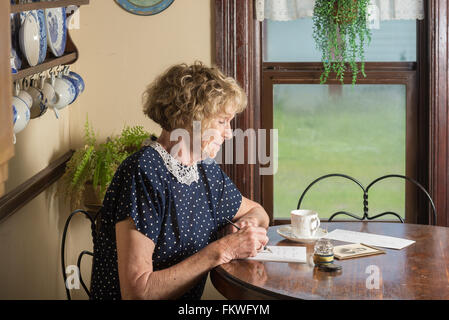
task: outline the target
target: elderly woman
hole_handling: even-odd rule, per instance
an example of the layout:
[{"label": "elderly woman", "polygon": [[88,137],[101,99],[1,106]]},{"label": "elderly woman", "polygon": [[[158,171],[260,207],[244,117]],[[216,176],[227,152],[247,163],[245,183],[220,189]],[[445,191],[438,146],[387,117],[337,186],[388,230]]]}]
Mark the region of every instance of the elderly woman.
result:
[{"label": "elderly woman", "polygon": [[[100,230],[94,244],[94,255],[91,292],[92,299],[201,299],[208,272],[215,267],[233,260],[253,256],[269,241],[265,233],[269,223],[268,215],[260,205],[244,197],[213,159],[224,141],[232,137],[230,123],[236,114],[244,110],[247,100],[244,92],[232,78],[226,77],[216,68],[209,68],[200,63],[189,66],[183,64],[173,66],[151,84],[145,93],[144,113],[161,126],[163,130],[159,138],[125,160],[117,170],[105,197],[101,211]],[[202,138],[195,148],[194,123],[201,123]],[[226,219],[231,220],[240,227],[239,231],[227,223]],[[227,233],[222,237],[217,236],[218,230],[225,227]]]}]

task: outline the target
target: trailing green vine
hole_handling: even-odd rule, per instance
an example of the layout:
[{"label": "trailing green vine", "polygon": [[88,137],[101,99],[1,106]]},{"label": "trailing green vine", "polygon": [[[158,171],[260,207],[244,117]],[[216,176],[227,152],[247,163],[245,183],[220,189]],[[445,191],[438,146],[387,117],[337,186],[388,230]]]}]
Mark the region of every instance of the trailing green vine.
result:
[{"label": "trailing green vine", "polygon": [[[322,60],[324,70],[320,78],[321,85],[327,82],[330,72],[335,72],[337,80],[343,83],[348,64],[352,73],[352,85],[356,83],[359,71],[365,78],[365,45],[369,44],[371,40],[371,31],[368,29],[367,20],[368,15],[367,10],[370,0],[316,0],[314,9],[313,20],[314,25],[313,34],[317,48],[322,54]],[[360,69],[357,62],[360,61]]]}]

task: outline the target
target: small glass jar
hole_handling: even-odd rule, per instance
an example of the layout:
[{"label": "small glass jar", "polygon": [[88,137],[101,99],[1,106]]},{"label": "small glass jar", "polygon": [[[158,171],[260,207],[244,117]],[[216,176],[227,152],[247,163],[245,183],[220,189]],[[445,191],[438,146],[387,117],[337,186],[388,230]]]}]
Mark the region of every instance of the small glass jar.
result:
[{"label": "small glass jar", "polygon": [[334,254],[333,249],[334,247],[332,243],[329,239],[322,238],[316,241],[314,248],[314,261],[315,265],[322,264],[329,264],[333,263],[334,259]]}]

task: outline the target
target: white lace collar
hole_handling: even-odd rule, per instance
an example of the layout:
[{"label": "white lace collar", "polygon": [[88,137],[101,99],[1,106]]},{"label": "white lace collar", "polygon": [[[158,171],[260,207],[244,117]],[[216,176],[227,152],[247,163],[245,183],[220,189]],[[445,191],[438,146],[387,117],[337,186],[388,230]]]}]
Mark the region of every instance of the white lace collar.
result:
[{"label": "white lace collar", "polygon": [[194,182],[198,182],[199,179],[198,168],[197,164],[190,166],[186,166],[176,159],[168,152],[156,141],[149,141],[144,144],[151,147],[156,150],[163,159],[164,163],[168,170],[179,182],[190,186]]}]

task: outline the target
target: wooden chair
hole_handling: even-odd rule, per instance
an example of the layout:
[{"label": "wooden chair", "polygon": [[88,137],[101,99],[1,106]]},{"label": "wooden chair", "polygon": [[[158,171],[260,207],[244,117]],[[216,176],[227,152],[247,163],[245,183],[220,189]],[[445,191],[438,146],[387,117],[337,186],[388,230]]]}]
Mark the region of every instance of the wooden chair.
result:
[{"label": "wooden chair", "polygon": [[298,202],[297,209],[300,209],[301,204],[306,194],[310,189],[314,185],[318,182],[325,179],[332,177],[341,177],[349,180],[354,182],[362,189],[363,193],[363,210],[364,212],[363,217],[358,216],[354,214],[343,211],[336,212],[330,217],[328,221],[331,222],[333,218],[339,215],[346,215],[361,221],[366,220],[373,220],[381,217],[387,215],[392,215],[399,219],[401,223],[405,223],[403,219],[399,214],[389,211],[381,213],[372,217],[369,216],[368,211],[369,211],[368,204],[368,193],[371,187],[376,183],[382,180],[393,178],[399,178],[404,179],[412,183],[420,189],[427,197],[431,205],[433,214],[431,224],[436,226],[437,219],[437,215],[434,203],[432,199],[428,193],[423,186],[413,179],[406,176],[393,174],[380,177],[371,182],[366,188],[357,180],[350,176],[343,174],[329,174],[318,178],[311,183],[307,187],[302,194]]}]

